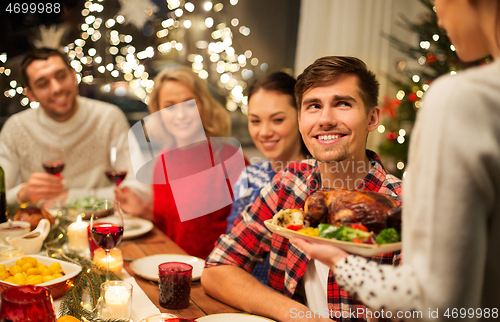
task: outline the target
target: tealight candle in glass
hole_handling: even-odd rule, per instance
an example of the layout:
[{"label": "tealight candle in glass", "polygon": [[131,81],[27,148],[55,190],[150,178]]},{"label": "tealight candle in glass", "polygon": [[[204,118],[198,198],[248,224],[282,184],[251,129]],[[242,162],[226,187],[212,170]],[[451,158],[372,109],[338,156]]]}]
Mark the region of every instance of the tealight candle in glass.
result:
[{"label": "tealight candle in glass", "polygon": [[132,299],[133,289],[131,284],[123,281],[108,281],[100,285],[100,294],[99,316],[103,319],[131,319],[132,309]]},{"label": "tealight candle in glass", "polygon": [[94,255],[93,262],[97,265],[106,269],[108,260],[109,262],[109,270],[116,274],[120,274],[122,270],[123,266],[123,258],[122,253],[120,249],[114,248],[110,251],[110,255],[111,256],[107,257],[106,253],[103,249],[99,248],[94,251]]}]

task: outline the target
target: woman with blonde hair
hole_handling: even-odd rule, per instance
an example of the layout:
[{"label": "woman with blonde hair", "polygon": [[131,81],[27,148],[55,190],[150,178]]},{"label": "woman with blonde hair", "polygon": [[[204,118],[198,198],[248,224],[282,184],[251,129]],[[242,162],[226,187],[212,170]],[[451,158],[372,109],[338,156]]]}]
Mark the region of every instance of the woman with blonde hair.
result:
[{"label": "woman with blonde hair", "polygon": [[[151,114],[159,111],[167,106],[165,104],[175,105],[191,99],[195,99],[206,136],[207,137],[226,137],[230,136],[231,128],[231,124],[229,115],[226,110],[211,94],[208,88],[207,83],[203,80],[188,67],[184,66],[178,66],[174,67],[168,67],[161,71],[154,79],[155,86],[149,97],[148,108]],[[171,147],[176,145],[175,138],[170,132],[157,133],[162,139],[167,141],[167,146]],[[169,97],[163,97],[166,101],[161,101],[160,97],[162,92],[168,90]],[[170,87],[165,90],[165,86]]]},{"label": "woman with blonde hair", "polygon": [[[178,66],[165,68],[154,79],[155,86],[150,96],[148,107],[152,114],[145,119],[145,127],[151,143],[162,143],[163,149],[155,160],[153,178],[153,207],[146,205],[129,189],[115,189],[116,199],[120,201],[125,212],[147,218],[152,219],[158,227],[189,254],[202,258],[207,257],[220,234],[224,233],[227,225],[226,219],[232,209],[230,204],[219,209],[215,203],[223,199],[222,194],[228,194],[229,180],[211,175],[200,176],[200,174],[210,172],[218,163],[229,159],[239,151],[235,146],[210,138],[219,137],[228,137],[230,133],[230,118],[225,108],[212,97],[206,83],[187,67]],[[208,193],[199,193],[198,187],[209,187]],[[206,205],[205,210],[215,210],[205,215],[198,211]]]}]

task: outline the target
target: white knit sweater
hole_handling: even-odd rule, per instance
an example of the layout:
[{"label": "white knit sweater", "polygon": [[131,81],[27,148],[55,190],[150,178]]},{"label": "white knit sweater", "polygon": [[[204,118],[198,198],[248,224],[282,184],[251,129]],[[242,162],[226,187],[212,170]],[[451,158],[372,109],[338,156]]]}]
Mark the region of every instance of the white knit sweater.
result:
[{"label": "white knit sweater", "polygon": [[7,120],[0,133],[0,164],[4,169],[6,181],[6,197],[9,204],[16,203],[19,189],[29,178],[33,172],[44,172],[42,161],[44,151],[48,151],[49,144],[56,147],[60,144],[64,150],[65,167],[62,173],[69,200],[89,195],[110,198],[114,196],[114,186],[105,175],[105,169],[109,167],[111,147],[117,147],[117,167],[129,169],[127,176],[121,185],[131,187],[146,203],[150,203],[151,193],[151,186],[137,182],[131,168],[128,144],[128,135],[129,125],[123,112],[117,106],[107,103],[82,97],[77,97],[78,108],[75,114],[65,122],[58,122],[47,116],[42,108],[25,110],[14,115]]}]

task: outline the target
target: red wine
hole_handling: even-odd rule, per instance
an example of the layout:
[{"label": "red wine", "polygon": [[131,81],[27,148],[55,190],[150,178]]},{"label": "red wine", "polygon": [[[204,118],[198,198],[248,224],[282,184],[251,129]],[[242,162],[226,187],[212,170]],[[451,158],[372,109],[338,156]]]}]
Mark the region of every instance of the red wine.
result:
[{"label": "red wine", "polygon": [[123,232],[124,230],[123,226],[119,226],[108,223],[101,223],[93,226],[91,230],[93,238],[97,245],[105,250],[109,250],[115,247],[121,240],[123,236]]},{"label": "red wine", "polygon": [[61,172],[62,172],[65,166],[65,165],[64,161],[49,161],[43,163],[43,167],[47,173],[54,174],[52,175],[57,175]]},{"label": "red wine", "polygon": [[190,297],[191,289],[191,277],[183,275],[178,273],[173,272],[160,276],[159,285],[159,298],[160,306],[167,309],[178,310],[186,308],[189,306]]},{"label": "red wine", "polygon": [[116,184],[117,185],[119,185],[123,180],[127,174],[127,171],[125,170],[121,170],[109,169],[105,171],[105,173],[109,180],[110,180]]}]

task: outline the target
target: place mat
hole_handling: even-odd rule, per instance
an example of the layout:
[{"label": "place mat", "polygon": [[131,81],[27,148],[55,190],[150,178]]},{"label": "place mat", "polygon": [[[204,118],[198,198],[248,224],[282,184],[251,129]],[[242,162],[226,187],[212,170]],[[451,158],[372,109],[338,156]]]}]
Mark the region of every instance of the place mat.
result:
[{"label": "place mat", "polygon": [[[146,317],[155,314],[161,313],[159,309],[153,304],[149,298],[136,282],[134,277],[130,276],[126,270],[122,269],[120,276],[123,280],[133,285],[132,308],[132,321],[140,321]],[[58,315],[60,303],[61,303],[62,297],[54,301],[54,309],[57,315]]]}]

